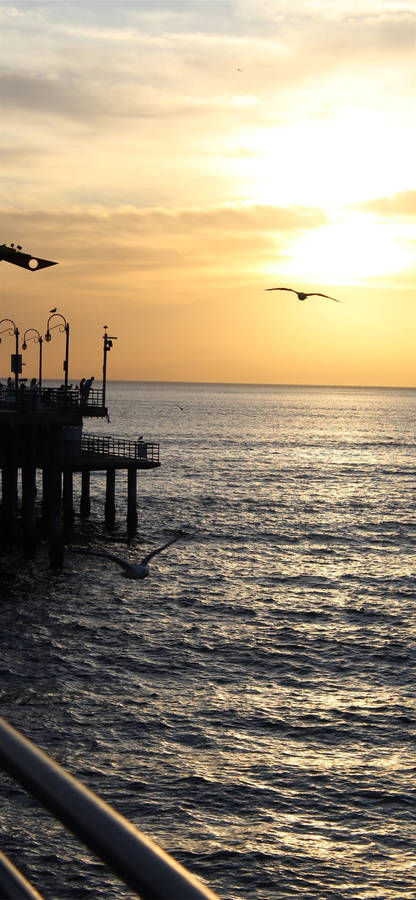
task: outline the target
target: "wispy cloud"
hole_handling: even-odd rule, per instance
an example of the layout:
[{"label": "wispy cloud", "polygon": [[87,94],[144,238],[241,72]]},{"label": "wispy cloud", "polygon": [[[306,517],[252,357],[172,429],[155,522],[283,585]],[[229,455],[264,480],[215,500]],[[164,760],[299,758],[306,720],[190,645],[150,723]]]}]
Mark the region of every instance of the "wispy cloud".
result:
[{"label": "wispy cloud", "polygon": [[68,267],[80,265],[87,268],[105,263],[106,276],[121,265],[132,269],[151,268],[159,265],[185,268],[222,263],[237,257],[247,265],[257,265],[256,254],[287,243],[296,233],[322,226],[327,220],[320,210],[304,208],[280,208],[263,206],[241,207],[220,207],[170,211],[162,208],[144,209],[129,207],[107,208],[103,207],[21,211],[8,207],[0,209],[0,217],[7,222],[11,240],[27,241],[27,236],[35,234],[40,247],[28,247],[33,252],[52,254]]},{"label": "wispy cloud", "polygon": [[360,204],[360,208],[373,212],[383,217],[388,217],[412,218],[416,216],[416,190],[408,190],[389,196],[376,198],[364,204]]}]

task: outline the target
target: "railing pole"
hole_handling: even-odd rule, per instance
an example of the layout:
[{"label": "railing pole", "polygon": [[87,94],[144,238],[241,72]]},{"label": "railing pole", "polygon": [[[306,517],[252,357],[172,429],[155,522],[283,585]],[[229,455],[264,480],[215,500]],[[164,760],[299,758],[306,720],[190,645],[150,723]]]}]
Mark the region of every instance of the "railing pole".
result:
[{"label": "railing pole", "polygon": [[0,889],[3,900],[10,897],[10,900],[45,900],[38,892],[26,879],[22,874],[11,862],[6,855],[0,852]]},{"label": "railing pole", "polygon": [[124,880],[144,900],[219,900],[215,894],[126,819],[51,759],[30,741],[0,718],[0,763],[5,771],[35,797]]}]

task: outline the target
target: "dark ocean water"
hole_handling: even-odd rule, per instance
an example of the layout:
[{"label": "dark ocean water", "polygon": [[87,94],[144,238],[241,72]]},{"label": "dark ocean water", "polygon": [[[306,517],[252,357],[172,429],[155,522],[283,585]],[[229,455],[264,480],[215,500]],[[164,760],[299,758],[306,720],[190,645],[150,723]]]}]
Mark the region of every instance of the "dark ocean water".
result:
[{"label": "dark ocean water", "polygon": [[[87,432],[161,441],[161,469],[138,473],[139,532],[129,544],[125,532],[126,483],[119,477],[117,530],[109,535],[102,527],[105,477],[94,477],[92,517],[71,543],[62,575],[48,576],[45,554],[27,568],[18,598],[2,601],[1,714],[209,884],[225,900],[277,900],[294,897],[323,900],[416,898],[416,567],[415,390],[112,383],[108,395],[111,423],[86,423]],[[5,777],[1,780],[1,846],[48,898],[127,898],[128,891]],[[136,561],[180,527],[192,535],[154,558],[146,581],[127,581],[114,563],[77,553],[74,546],[96,545]]]}]

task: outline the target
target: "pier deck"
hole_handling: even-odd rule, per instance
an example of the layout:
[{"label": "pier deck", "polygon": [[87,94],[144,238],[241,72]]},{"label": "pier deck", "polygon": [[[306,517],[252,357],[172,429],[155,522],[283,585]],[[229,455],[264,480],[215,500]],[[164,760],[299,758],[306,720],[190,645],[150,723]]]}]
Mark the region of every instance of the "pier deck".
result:
[{"label": "pier deck", "polygon": [[153,469],[160,466],[159,444],[140,440],[136,441],[104,435],[83,434],[82,427],[84,417],[107,417],[102,391],[96,389],[83,396],[78,389],[38,389],[15,392],[12,388],[0,391],[0,460],[2,491],[0,522],[0,535],[3,546],[22,534],[24,555],[33,559],[38,535],[36,524],[38,503],[37,472],[42,471],[42,491],[41,504],[43,525],[49,536],[49,554],[51,567],[59,568],[63,565],[64,545],[64,532],[72,530],[74,522],[73,479],[74,473],[82,473],[80,507],[80,518],[87,518],[90,513],[90,477],[93,472],[106,471],[106,483],[104,521],[109,529],[115,526],[116,494],[116,472],[124,470],[127,474],[127,529],[131,536],[137,525],[137,471]]}]

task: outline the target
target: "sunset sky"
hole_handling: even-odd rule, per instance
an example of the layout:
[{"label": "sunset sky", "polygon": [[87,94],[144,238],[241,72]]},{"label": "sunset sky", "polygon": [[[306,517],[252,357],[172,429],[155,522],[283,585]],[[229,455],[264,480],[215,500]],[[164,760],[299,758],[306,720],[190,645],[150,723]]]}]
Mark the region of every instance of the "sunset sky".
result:
[{"label": "sunset sky", "polygon": [[[59,265],[34,273],[1,263],[2,317],[11,317],[22,332],[32,326],[44,333],[49,309],[55,306],[71,323],[70,380],[101,373],[103,324],[119,339],[109,358],[110,379],[323,384],[416,385],[416,276],[415,5],[405,0],[173,0],[83,0],[1,3],[0,100],[2,104],[0,150],[1,242],[21,244],[32,253],[59,261]],[[64,338],[56,330],[44,353],[46,376],[61,378]],[[342,299],[343,305],[315,297],[301,304],[292,293],[264,291],[273,285],[320,291]],[[4,335],[0,350],[0,373],[7,376],[13,340]],[[36,374],[37,348],[32,342],[25,354],[25,375]]]}]

